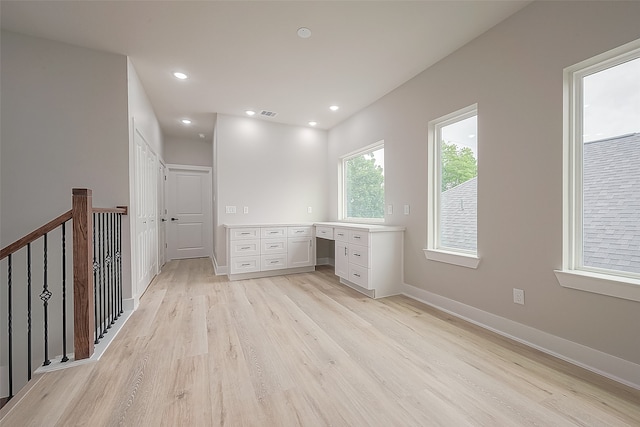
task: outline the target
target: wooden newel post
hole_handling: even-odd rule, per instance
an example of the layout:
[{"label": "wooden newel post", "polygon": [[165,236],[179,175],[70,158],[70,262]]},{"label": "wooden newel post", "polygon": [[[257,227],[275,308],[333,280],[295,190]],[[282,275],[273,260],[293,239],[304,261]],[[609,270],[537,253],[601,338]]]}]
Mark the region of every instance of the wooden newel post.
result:
[{"label": "wooden newel post", "polygon": [[72,193],[73,243],[74,308],[74,342],[75,360],[85,359],[92,356],[94,349],[94,335],[95,326],[94,322],[93,265],[93,221],[92,190],[73,188]]}]

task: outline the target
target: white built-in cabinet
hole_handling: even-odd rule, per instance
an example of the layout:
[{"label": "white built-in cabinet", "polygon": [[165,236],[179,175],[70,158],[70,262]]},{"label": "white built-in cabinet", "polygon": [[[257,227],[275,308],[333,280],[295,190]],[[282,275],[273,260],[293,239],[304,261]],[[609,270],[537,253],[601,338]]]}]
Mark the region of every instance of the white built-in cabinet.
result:
[{"label": "white built-in cabinet", "polygon": [[395,226],[337,223],[316,223],[316,236],[335,241],[335,274],[340,277],[341,282],[373,298],[377,298],[401,293],[403,281],[402,271],[403,261],[403,244],[404,228]]},{"label": "white built-in cabinet", "polygon": [[237,225],[226,225],[227,233],[228,274],[229,280],[234,280],[313,271],[315,267],[315,243],[314,228],[312,224],[300,225],[274,225],[269,224],[257,226]]}]

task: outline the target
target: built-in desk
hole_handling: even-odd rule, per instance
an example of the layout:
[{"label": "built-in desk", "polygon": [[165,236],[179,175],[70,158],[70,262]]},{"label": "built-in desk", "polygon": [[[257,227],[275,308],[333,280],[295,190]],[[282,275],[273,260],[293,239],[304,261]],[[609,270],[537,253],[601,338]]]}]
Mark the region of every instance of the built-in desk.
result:
[{"label": "built-in desk", "polygon": [[363,293],[372,298],[378,298],[402,293],[403,275],[403,241],[405,228],[400,226],[375,225],[333,222],[320,222],[315,224],[315,237],[335,241],[335,274],[340,277],[340,282]]}]

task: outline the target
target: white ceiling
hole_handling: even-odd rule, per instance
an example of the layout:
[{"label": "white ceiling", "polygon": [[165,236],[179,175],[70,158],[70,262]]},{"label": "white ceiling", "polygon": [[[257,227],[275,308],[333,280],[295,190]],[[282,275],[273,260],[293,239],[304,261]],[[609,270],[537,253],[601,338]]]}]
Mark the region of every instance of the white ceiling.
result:
[{"label": "white ceiling", "polygon": [[[276,111],[278,116],[266,120],[307,127],[310,120],[316,120],[318,128],[329,129],[400,85],[528,4],[531,1],[280,1],[11,1],[1,0],[0,7],[2,29],[130,56],[144,86],[165,135],[191,139],[204,132],[209,140],[213,127],[213,113],[243,115],[247,109]],[[303,26],[313,31],[310,39],[299,38],[295,32]],[[170,74],[178,69],[191,77],[186,81],[179,81]],[[187,128],[178,121],[186,116],[194,123]],[[327,109],[332,103],[341,106],[337,113]]]}]

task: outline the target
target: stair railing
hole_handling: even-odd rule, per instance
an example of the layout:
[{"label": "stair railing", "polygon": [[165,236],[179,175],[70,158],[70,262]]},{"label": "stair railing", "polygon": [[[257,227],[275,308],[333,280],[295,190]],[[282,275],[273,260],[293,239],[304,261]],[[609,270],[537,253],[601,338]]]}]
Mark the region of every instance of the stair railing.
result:
[{"label": "stair railing", "polygon": [[[93,208],[91,189],[72,189],[72,209],[68,211],[4,248],[0,252],[1,269],[4,280],[0,279],[0,289],[3,317],[0,360],[0,397],[8,400],[31,379],[34,372],[34,360],[42,360],[42,367],[52,364],[51,347],[60,348],[60,354],[53,359],[57,363],[90,358],[96,345],[122,313],[122,216],[127,214],[127,208],[120,206],[113,209]],[[68,353],[67,333],[73,333],[73,354]],[[72,292],[69,292],[68,270],[72,271]],[[42,311],[33,307],[38,298],[42,304]],[[71,248],[68,244],[70,229],[72,237]],[[73,322],[67,322],[72,312]]]}]

